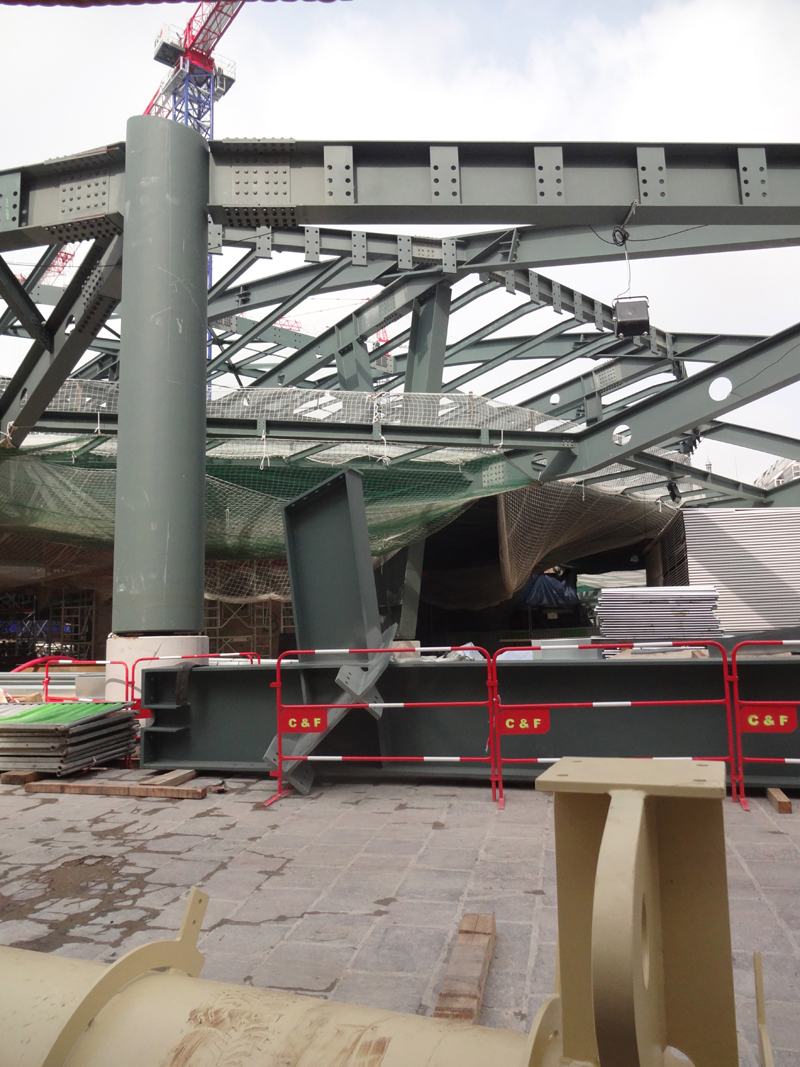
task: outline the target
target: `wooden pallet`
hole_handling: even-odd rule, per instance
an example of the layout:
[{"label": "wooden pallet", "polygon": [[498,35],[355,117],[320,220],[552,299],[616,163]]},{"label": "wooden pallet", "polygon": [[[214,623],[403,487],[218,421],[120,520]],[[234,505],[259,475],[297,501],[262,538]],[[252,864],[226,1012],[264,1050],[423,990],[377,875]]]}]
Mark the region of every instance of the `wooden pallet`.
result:
[{"label": "wooden pallet", "polygon": [[204,799],[208,793],[205,787],[193,787],[182,784],[196,777],[196,772],[189,770],[170,772],[134,782],[120,781],[93,781],[69,782],[57,780],[31,782],[25,786],[26,792],[35,793],[53,793],[77,795],[94,795],[132,797],[151,797],[167,799]]},{"label": "wooden pallet", "polygon": [[459,1019],[476,1023],[480,1014],[484,990],[496,938],[495,913],[465,915],[457,934],[433,1017]]}]

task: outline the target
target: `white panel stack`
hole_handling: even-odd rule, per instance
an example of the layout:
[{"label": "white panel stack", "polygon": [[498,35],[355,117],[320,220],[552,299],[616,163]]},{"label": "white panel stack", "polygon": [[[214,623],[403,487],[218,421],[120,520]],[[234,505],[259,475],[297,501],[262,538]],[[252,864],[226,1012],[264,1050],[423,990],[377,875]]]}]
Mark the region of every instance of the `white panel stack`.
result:
[{"label": "white panel stack", "polygon": [[737,633],[800,625],[800,508],[745,508],[684,510],[689,574],[691,585],[713,583],[719,593],[719,617],[726,630]]},{"label": "white panel stack", "polygon": [[610,641],[691,640],[718,639],[722,634],[719,620],[715,614],[717,603],[717,590],[712,586],[689,586],[653,587],[603,588],[597,610],[598,620],[603,636]]}]

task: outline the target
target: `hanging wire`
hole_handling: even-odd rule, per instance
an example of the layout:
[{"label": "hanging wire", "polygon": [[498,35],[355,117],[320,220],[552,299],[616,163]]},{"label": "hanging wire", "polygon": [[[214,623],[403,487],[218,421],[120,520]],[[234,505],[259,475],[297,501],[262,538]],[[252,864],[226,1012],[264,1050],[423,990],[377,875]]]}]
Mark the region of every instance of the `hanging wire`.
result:
[{"label": "hanging wire", "polygon": [[615,297],[615,301],[630,294],[632,282],[631,269],[627,245],[627,238],[623,244],[624,251],[627,270],[627,288]]},{"label": "hanging wire", "polygon": [[639,201],[635,200],[631,203],[629,211],[621,225],[614,227],[612,234],[612,240],[615,245],[623,249],[626,263],[628,284],[626,289],[615,297],[615,301],[630,294],[632,282],[631,267],[627,245],[630,236],[626,228],[627,224],[635,213]]}]

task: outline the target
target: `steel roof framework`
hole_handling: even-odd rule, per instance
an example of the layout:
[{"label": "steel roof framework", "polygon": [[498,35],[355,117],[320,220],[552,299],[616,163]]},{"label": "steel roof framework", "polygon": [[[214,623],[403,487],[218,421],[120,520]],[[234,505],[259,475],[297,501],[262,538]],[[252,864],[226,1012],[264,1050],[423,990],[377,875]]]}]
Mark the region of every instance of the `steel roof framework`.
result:
[{"label": "steel roof framework", "polygon": [[[704,491],[699,503],[768,503],[792,498],[786,487],[769,491],[656,458],[646,450],[658,445],[689,453],[702,437],[797,459],[800,441],[719,421],[722,415],[800,379],[800,325],[770,338],[679,334],[653,327],[646,338],[616,339],[610,306],[548,278],[540,269],[559,264],[606,261],[622,254],[611,233],[624,222],[631,259],[800,244],[800,150],[796,146],[654,145],[325,144],[284,141],[211,142],[209,251],[238,247],[242,256],[209,291],[208,314],[213,343],[209,380],[232,374],[241,385],[362,390],[475,391],[544,411],[554,419],[550,430],[532,435],[479,432],[480,444],[491,443],[532,480],[577,479],[595,482],[646,472],[670,489],[679,477]],[[45,410],[66,376],[115,379],[118,370],[120,281],[123,258],[124,145],[118,145],[0,174],[0,252],[44,245],[39,263],[22,283],[0,258],[0,294],[8,306],[0,318],[0,332],[30,340],[28,353],[0,399],[0,426],[15,447],[34,429],[85,429],[86,415]],[[378,288],[376,294],[317,337],[287,329],[280,322],[311,296]],[[454,344],[445,344],[449,316],[499,290],[527,297]],[[501,224],[501,228],[440,239],[341,227],[374,224]],[[78,239],[92,243],[67,290],[38,283],[61,245]],[[377,427],[378,434],[421,450],[442,447],[444,427]],[[240,418],[223,427],[209,421],[209,434],[299,436],[300,427]],[[302,436],[320,441],[373,439],[377,428],[303,425]],[[303,266],[253,279],[259,262],[279,251],[303,255]],[[539,308],[562,316],[550,328],[498,337],[497,331],[533,322]],[[410,324],[383,344],[374,341],[377,332],[410,315]],[[501,367],[507,379],[482,390],[476,380]],[[468,448],[477,435],[458,430],[446,440]],[[544,390],[539,378],[563,372],[561,384]],[[714,400],[708,388],[728,381],[727,396]],[[452,297],[452,286],[466,280],[469,288]]]}]

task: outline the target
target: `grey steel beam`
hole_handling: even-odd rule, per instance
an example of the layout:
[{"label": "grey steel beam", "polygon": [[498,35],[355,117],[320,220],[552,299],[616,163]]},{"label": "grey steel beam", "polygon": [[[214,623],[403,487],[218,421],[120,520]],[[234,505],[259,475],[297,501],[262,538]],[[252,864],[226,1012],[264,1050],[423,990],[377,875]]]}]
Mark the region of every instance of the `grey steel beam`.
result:
[{"label": "grey steel beam", "polygon": [[[800,225],[800,149],[795,145],[678,144],[648,145],[596,143],[451,143],[445,147],[419,142],[354,142],[327,147],[322,141],[212,141],[211,213],[215,222],[227,226],[319,224],[422,223],[534,224],[540,227],[591,225],[595,227],[621,224],[634,200],[638,201],[637,221],[668,226],[733,225],[740,222]],[[325,149],[344,148],[352,155],[351,196],[346,200],[331,195]],[[645,173],[641,159],[654,151],[661,153],[661,170]],[[749,161],[756,152],[761,157],[758,171]],[[243,166],[249,167],[248,186],[244,184]]]},{"label": "grey steel beam", "polygon": [[220,355],[208,362],[207,372],[211,372],[224,363],[229,361],[250,343],[260,340],[266,331],[310,296],[315,294],[324,286],[325,282],[333,279],[348,267],[349,261],[341,258],[325,264],[324,268],[310,277],[276,308],[254,324],[248,329]]},{"label": "grey steel beam", "polygon": [[[447,392],[454,391],[474,379],[512,360],[525,357],[530,358],[535,358],[537,354],[537,348],[571,329],[577,324],[577,320],[569,318],[544,331],[540,334],[528,338],[518,344],[509,346],[506,350],[485,363],[479,367],[474,367],[452,380],[444,387]],[[580,353],[573,351],[569,357],[569,361],[577,357]]]},{"label": "grey steel beam", "polygon": [[[700,498],[709,501],[716,499],[721,500],[727,500],[732,499],[728,496],[724,496],[716,493],[707,487],[689,491],[685,491],[681,490],[681,501],[682,503]],[[672,500],[668,493],[662,495],[659,499],[665,501]]]},{"label": "grey steel beam", "polygon": [[[60,243],[55,243],[47,247],[41,257],[22,283],[23,288],[26,294],[31,294],[47,271],[53,261],[64,246]],[[8,308],[0,317],[0,335],[5,334],[17,319],[12,309]]]},{"label": "grey steel beam", "polygon": [[127,126],[126,239],[123,285],[125,324],[122,338],[114,560],[113,631],[119,634],[201,633],[204,625],[205,471],[206,429],[207,145],[201,135],[177,122],[145,116],[130,119]]},{"label": "grey steel beam", "polygon": [[331,447],[326,441],[319,444],[311,446],[298,452],[293,453],[285,459],[288,464],[294,464],[307,459],[314,455],[327,450]]},{"label": "grey steel beam", "polygon": [[622,462],[632,455],[668,439],[677,432],[698,426],[800,379],[800,325],[796,325],[746,349],[723,364],[710,366],[663,392],[598,423],[577,436],[573,447],[574,457],[567,473],[574,476],[596,470],[615,462]]},{"label": "grey steel beam", "polygon": [[400,619],[396,636],[397,640],[414,640],[416,636],[423,565],[425,549],[425,541],[413,542],[407,547]]},{"label": "grey steel beam", "polygon": [[[573,351],[553,359],[509,381],[486,392],[486,396],[493,399],[502,397],[525,384],[553,371],[569,364],[575,359],[578,353]],[[624,347],[627,342],[621,341],[612,335],[601,335],[595,340],[587,344],[580,352],[581,358],[595,358],[612,354],[616,348]],[[528,350],[525,345],[519,345],[519,354],[524,355]],[[529,400],[520,401],[520,406],[533,407]]]},{"label": "grey steel beam", "polygon": [[89,348],[99,354],[73,372],[69,377],[87,380],[102,380],[117,381],[119,376],[119,354],[120,342],[116,339],[94,338]]},{"label": "grey steel beam", "polygon": [[800,506],[800,478],[780,486],[776,487],[767,491],[767,504],[770,506],[783,507],[793,507]]},{"label": "grey steel beam", "polygon": [[389,285],[350,316],[321,334],[310,344],[305,346],[278,365],[254,381],[253,385],[269,387],[297,385],[315,370],[322,368],[334,361],[338,345],[345,343],[351,338],[355,340],[367,338],[388,324],[402,317],[410,307],[413,301],[437,285],[441,278],[439,272],[411,273]]},{"label": "grey steel beam", "polygon": [[716,508],[737,508],[755,506],[761,506],[750,500],[743,498],[737,498],[733,496],[708,496],[704,499],[699,498],[699,493],[698,498],[692,499],[687,497],[685,503],[681,503],[682,510],[689,510],[702,507],[705,508],[711,507]]},{"label": "grey steel beam", "polygon": [[19,211],[11,218],[0,223],[0,252],[73,241],[100,239],[107,241],[121,232],[125,190],[125,145],[120,143],[0,173],[0,189],[9,175],[15,176],[19,195]]},{"label": "grey steel beam", "polygon": [[[650,225],[648,211],[640,212],[637,207],[637,217],[626,225],[629,236],[627,244],[629,259],[661,258],[761,248],[791,247],[800,243],[800,229],[794,223],[782,225],[762,224],[757,214],[749,214],[749,224],[733,224],[721,225],[698,221],[693,225]],[[537,270],[557,266],[620,261],[624,250],[611,240],[612,224],[604,227],[595,221],[586,226],[534,227],[521,230],[517,259],[519,265]],[[483,264],[485,270],[498,271],[503,269],[502,257],[487,257]],[[621,222],[627,212],[625,208],[616,222]],[[469,249],[469,239],[462,238],[465,248]]]},{"label": "grey steel beam", "polygon": [[445,281],[440,281],[431,289],[413,301],[404,386],[404,392],[437,393],[442,390],[442,384],[451,300],[451,285]]},{"label": "grey steel beam", "polygon": [[[629,257],[639,259],[740,250],[746,248],[786,247],[800,243],[800,227],[754,223],[722,226],[698,224],[676,230],[674,225],[640,224],[635,217],[627,224]],[[517,228],[513,269],[539,269],[559,265],[615,261],[624,253],[611,239],[611,225],[598,231],[596,224],[592,225],[543,228],[537,226]],[[458,272],[479,270],[508,274],[508,237],[512,231],[504,230],[459,236],[456,251]],[[442,266],[443,256],[442,239],[413,237],[405,239],[410,242],[405,270],[420,266]],[[321,254],[335,255],[351,254],[352,235],[342,230],[317,227]],[[371,266],[375,259],[397,258],[397,237],[366,233],[366,257]],[[303,227],[288,229],[275,228],[271,231],[274,251],[303,252],[305,243]],[[223,229],[225,245],[247,248],[255,245],[256,228],[227,228]],[[619,221],[629,211],[626,205]]]},{"label": "grey steel beam", "polygon": [[[458,362],[455,357],[468,350],[481,341],[522,317],[531,314],[546,305],[533,300],[528,303],[517,305],[507,312],[474,331],[455,344],[448,346],[447,351],[448,362]],[[506,348],[508,343],[506,338]]]},{"label": "grey steel beam", "polygon": [[436,446],[427,446],[425,447],[417,448],[396,457],[392,457],[389,462],[389,466],[393,463],[408,462],[432,453],[438,450]]},{"label": "grey steel beam", "polygon": [[[570,447],[572,440],[559,433],[492,429],[361,423],[324,423],[308,420],[269,420],[248,418],[209,416],[206,421],[207,438],[237,438],[255,440],[261,439],[348,442],[370,444],[381,443],[381,436],[390,445],[401,445],[410,449],[434,448],[481,449],[492,448],[529,453]],[[98,414],[96,410],[92,412],[68,411],[45,411],[36,428],[41,432],[91,434],[98,428]],[[113,437],[117,432],[117,414],[101,412],[99,418],[100,432]]]},{"label": "grey steel beam", "polygon": [[8,310],[25,328],[30,336],[44,346],[48,351],[52,351],[53,339],[38,308],[1,256],[0,257],[0,298],[6,302]]},{"label": "grey steel beam", "polygon": [[702,438],[748,448],[784,458],[800,460],[800,440],[726,422],[714,422],[699,429]]},{"label": "grey steel beam", "polygon": [[[215,286],[208,298],[208,315],[210,323],[264,307],[280,303],[288,299],[312,278],[324,271],[328,264],[324,262],[320,264],[308,265],[237,285],[228,284],[223,291]],[[383,275],[392,274],[395,263],[381,259],[370,262],[368,266],[351,266],[344,272],[320,288],[320,292],[331,293],[357,287],[378,284]],[[36,303],[55,305],[64,291],[60,287],[38,284],[32,290],[33,298]]]},{"label": "grey steel beam", "polygon": [[254,248],[247,250],[243,256],[220,278],[209,288],[208,295],[209,302],[218,295],[228,290],[230,286],[256,262],[263,256]]},{"label": "grey steel beam", "polygon": [[636,453],[625,461],[639,470],[661,475],[675,481],[687,479],[698,485],[706,485],[716,490],[722,495],[741,497],[764,503],[767,499],[767,491],[744,482],[728,478],[703,469],[699,469],[655,455],[647,453]]},{"label": "grey steel beam", "polygon": [[365,343],[358,335],[357,325],[351,323],[349,329],[345,329],[341,326],[336,326],[336,347],[335,358],[337,370],[338,386],[340,390],[372,392],[373,382],[372,369],[370,363],[370,356]]},{"label": "grey steel beam", "polygon": [[[509,348],[514,348],[527,342],[531,337],[540,335],[517,335],[512,336],[492,337],[477,342],[455,352],[455,346],[448,346],[445,363],[446,367],[469,367],[479,364],[485,364],[507,352]],[[581,348],[589,343],[586,335],[571,334],[553,337],[543,345],[537,345],[538,349],[535,359],[551,359],[570,354],[577,358],[581,355]],[[594,339],[599,335],[592,333],[589,339]],[[401,355],[395,358],[401,360],[405,357]],[[522,355],[513,358],[526,358]]]},{"label": "grey steel beam", "polygon": [[[208,313],[210,322],[262,308],[286,302],[301,288],[327,270],[329,263],[325,262],[318,264],[308,265],[259,280],[243,283],[218,294],[210,299]],[[318,293],[332,293],[351,288],[378,284],[380,280],[392,267],[384,261],[378,260],[366,266],[355,266],[349,263],[346,268],[319,285]]]},{"label": "grey steel beam", "polygon": [[[463,143],[438,146],[426,143],[360,142],[330,147],[320,142],[250,140],[212,142],[210,211],[217,225],[254,234],[265,226],[291,230],[298,226],[430,223],[532,225],[542,239],[537,253],[525,244],[532,234],[519,231],[515,260],[517,265],[539,265],[613,258],[619,251],[595,237],[596,253],[587,250],[588,227],[608,229],[624,221],[634,200],[640,205],[630,226],[632,254],[639,256],[786,245],[800,243],[800,151],[796,145],[677,144],[653,145],[586,143]],[[0,233],[0,252],[60,240],[84,239],[118,232],[124,207],[124,145],[117,144],[68,158],[7,171],[0,176],[20,190],[20,210]],[[332,147],[352,150],[352,197],[345,202],[330,196],[325,152]],[[546,233],[571,228],[581,247],[562,248],[547,256]],[[481,239],[493,269],[508,269],[509,257],[503,241]],[[640,163],[641,152],[663,152],[663,172],[645,177]],[[478,235],[459,243],[466,263]],[[760,160],[758,173],[745,169],[756,154]],[[250,169],[247,188],[239,172],[244,164]],[[453,161],[437,172],[443,152]]]},{"label": "grey steel beam", "polygon": [[[644,346],[628,341],[629,352],[615,357],[600,367],[561,383],[549,390],[527,399],[523,405],[569,421],[585,418],[593,422],[631,403],[643,393],[632,394],[611,405],[602,405],[602,397],[664,373],[678,374],[679,380],[686,376],[681,363],[694,361],[720,363],[764,338],[758,337],[700,337],[689,335],[672,336],[673,355],[670,359],[645,353]],[[675,380],[644,388],[648,395],[670,389]],[[576,358],[581,358],[582,354],[578,349],[574,354]],[[559,399],[554,403],[550,402],[556,394]]]},{"label": "grey steel beam", "polygon": [[5,432],[8,443],[18,448],[44,411],[120,300],[120,261],[122,253],[122,237],[116,236],[106,245],[98,241],[87,254],[46,323],[46,335],[52,339],[48,348],[40,339],[34,341],[0,399],[0,428]]},{"label": "grey steel beam", "polygon": [[[445,356],[445,368],[454,367],[471,367],[487,363],[510,349],[530,340],[517,336],[512,338],[498,338],[481,341],[451,358],[449,347]],[[579,344],[569,336],[556,336],[537,344],[536,359],[554,359],[569,354],[574,358],[582,357]],[[405,371],[407,358],[405,353],[394,355],[394,372],[373,368],[373,376],[391,376],[390,381],[396,385]],[[319,380],[318,387],[326,387]],[[514,358],[526,358],[522,355]],[[375,356],[374,350],[370,358]]]},{"label": "grey steel beam", "polygon": [[[671,482],[675,483],[677,480],[671,478],[667,479],[655,477],[652,481],[644,483],[627,486],[621,490],[621,495],[629,497],[638,492],[650,491],[667,485]],[[666,498],[670,499],[668,493]]]},{"label": "grey steel beam", "polygon": [[[603,415],[602,398],[604,394],[635,384],[656,374],[671,370],[671,364],[664,360],[647,355],[639,356],[626,354],[614,358],[600,367],[559,384],[526,400],[524,406],[545,412],[554,417],[571,421],[586,417],[589,422],[595,421]],[[576,351],[574,356],[580,359],[580,352]]]},{"label": "grey steel beam", "polygon": [[[305,334],[273,327],[263,335],[262,340],[286,341],[285,347],[301,348],[307,345],[312,346],[315,339]],[[451,315],[486,294],[498,288],[497,282],[481,282],[451,302]],[[407,341],[410,335],[410,328],[401,332],[385,343],[374,348],[369,354],[369,359],[372,364],[386,353]],[[338,374],[329,377],[315,380],[315,387],[324,388],[338,388]],[[240,369],[261,356],[250,356],[246,362],[238,361],[236,367]],[[236,328],[240,333],[242,328],[238,319]],[[322,286],[320,291],[327,287]],[[372,384],[368,389],[372,390]]]}]

